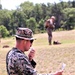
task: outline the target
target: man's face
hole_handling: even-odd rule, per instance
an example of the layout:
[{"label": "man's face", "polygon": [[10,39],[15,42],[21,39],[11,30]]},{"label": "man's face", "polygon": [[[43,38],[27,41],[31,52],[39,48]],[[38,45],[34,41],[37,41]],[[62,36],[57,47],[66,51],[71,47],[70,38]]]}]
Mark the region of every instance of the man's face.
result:
[{"label": "man's face", "polygon": [[32,45],[33,41],[34,40],[25,40],[24,51],[28,51]]}]

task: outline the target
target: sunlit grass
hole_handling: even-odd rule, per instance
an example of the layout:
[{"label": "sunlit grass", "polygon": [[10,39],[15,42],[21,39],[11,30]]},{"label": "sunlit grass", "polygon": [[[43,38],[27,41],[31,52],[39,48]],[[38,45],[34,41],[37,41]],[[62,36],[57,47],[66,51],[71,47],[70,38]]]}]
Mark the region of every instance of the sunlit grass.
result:
[{"label": "sunlit grass", "polygon": [[[34,36],[36,39],[33,44],[33,46],[36,50],[36,55],[34,59],[36,60],[37,64],[36,68],[39,74],[40,73],[47,73],[54,72],[60,69],[61,66],[63,62],[66,63],[66,67],[63,73],[63,75],[75,75],[75,30],[71,30],[73,31],[67,31],[53,32],[53,39],[52,41],[57,40],[62,43],[58,45],[55,45],[51,44],[53,45],[48,45],[47,34],[48,33],[39,34],[35,34]],[[0,61],[1,59],[0,64],[0,75],[7,75],[6,70],[6,60],[5,62],[7,52],[13,47],[15,46],[15,38],[13,37],[11,38],[9,38],[1,39],[0,48]],[[8,45],[10,47],[8,48],[3,48],[4,45]]]}]

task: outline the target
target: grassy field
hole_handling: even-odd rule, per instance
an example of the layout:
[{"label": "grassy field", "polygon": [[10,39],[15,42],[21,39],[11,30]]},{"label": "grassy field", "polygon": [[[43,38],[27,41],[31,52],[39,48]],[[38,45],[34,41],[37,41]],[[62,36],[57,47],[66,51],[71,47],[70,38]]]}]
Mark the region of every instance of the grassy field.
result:
[{"label": "grassy field", "polygon": [[[48,33],[37,34],[33,36],[38,40],[36,40],[34,41],[33,46],[36,50],[36,55],[34,59],[36,60],[37,64],[36,68],[39,74],[40,73],[46,73],[55,72],[59,70],[60,70],[60,69],[62,65],[62,63],[65,63],[66,65],[65,69],[63,73],[63,75],[75,75],[75,30],[70,30],[72,31],[62,31],[58,32],[57,30],[57,32],[53,32],[53,41],[55,40],[61,42],[61,44],[57,45],[48,45],[47,34]],[[15,43],[15,39],[16,38],[13,37],[9,38],[1,39],[0,48],[0,75],[7,75],[6,71],[6,67],[4,66],[6,66],[5,62],[6,62],[5,60],[7,52],[13,47],[16,45],[14,45]],[[4,45],[8,45],[10,47],[8,48],[3,48]]]}]

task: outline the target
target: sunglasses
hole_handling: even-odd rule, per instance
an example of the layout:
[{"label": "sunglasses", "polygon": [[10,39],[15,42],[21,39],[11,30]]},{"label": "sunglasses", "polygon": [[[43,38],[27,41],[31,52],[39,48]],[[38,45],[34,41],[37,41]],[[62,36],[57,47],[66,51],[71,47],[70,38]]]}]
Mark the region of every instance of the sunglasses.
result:
[{"label": "sunglasses", "polygon": [[30,40],[30,43],[33,43],[34,40]]}]

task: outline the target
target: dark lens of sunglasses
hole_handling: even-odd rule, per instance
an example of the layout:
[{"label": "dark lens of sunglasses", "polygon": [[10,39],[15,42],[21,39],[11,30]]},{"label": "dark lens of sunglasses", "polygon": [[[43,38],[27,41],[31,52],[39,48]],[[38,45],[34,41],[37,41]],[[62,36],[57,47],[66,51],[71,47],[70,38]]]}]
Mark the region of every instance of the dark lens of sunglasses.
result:
[{"label": "dark lens of sunglasses", "polygon": [[31,43],[33,43],[33,40],[30,40]]}]

